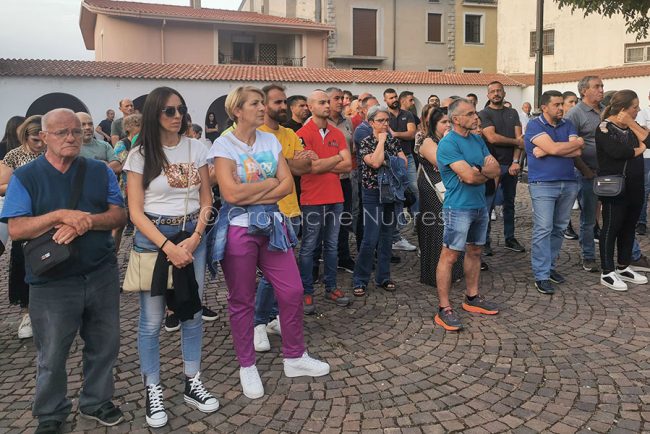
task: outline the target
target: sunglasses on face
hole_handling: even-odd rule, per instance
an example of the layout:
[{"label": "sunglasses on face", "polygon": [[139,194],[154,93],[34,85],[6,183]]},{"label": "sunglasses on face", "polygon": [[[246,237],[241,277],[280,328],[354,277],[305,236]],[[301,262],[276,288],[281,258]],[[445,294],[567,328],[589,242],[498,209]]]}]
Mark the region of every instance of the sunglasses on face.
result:
[{"label": "sunglasses on face", "polygon": [[162,112],[165,116],[170,117],[174,117],[177,111],[182,117],[186,114],[188,110],[186,106],[182,105],[176,107],[172,106],[169,106],[163,107]]}]

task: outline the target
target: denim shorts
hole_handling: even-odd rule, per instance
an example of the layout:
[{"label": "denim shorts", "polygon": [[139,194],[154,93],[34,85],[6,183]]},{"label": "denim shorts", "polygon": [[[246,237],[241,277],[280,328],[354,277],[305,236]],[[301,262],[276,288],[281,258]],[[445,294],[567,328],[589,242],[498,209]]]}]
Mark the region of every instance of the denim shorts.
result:
[{"label": "denim shorts", "polygon": [[443,208],[444,233],[443,234],[443,245],[448,248],[457,251],[465,251],[465,244],[485,245],[489,218],[488,213],[486,208],[472,209],[453,209]]}]

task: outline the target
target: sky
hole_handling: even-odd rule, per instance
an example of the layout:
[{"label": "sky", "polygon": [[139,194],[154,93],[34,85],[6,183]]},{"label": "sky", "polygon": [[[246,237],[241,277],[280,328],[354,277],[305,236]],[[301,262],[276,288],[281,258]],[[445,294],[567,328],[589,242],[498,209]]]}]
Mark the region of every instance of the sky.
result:
[{"label": "sky", "polygon": [[[44,59],[94,60],[94,51],[87,50],[84,45],[79,26],[79,17],[81,0],[0,0],[0,57],[1,58]],[[208,8],[237,9],[241,0],[202,0],[202,6]],[[182,5],[189,5],[191,0],[137,0],[146,3],[158,3]]]}]

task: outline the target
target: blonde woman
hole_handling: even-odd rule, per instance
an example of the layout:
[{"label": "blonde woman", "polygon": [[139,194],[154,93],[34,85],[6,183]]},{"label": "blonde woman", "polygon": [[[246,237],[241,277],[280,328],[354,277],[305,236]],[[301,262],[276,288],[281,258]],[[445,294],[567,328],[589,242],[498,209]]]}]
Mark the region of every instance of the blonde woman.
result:
[{"label": "blonde woman", "polygon": [[210,262],[220,261],[228,288],[228,307],[235,350],[240,366],[240,378],[244,395],[252,399],[264,396],[264,388],[256,366],[254,343],[254,309],[256,290],[256,268],[260,269],[274,288],[280,311],[285,375],[289,377],[306,376],[321,376],[329,373],[329,365],[310,357],[305,350],[302,307],[303,287],[293,251],[295,235],[277,206],[277,202],[292,192],[293,180],[288,164],[282,154],[282,146],[273,134],[257,130],[263,123],[265,112],[265,95],[261,90],[251,86],[240,86],[230,92],[225,101],[226,112],[236,125],[230,134],[223,135],[216,140],[208,155],[214,162],[216,176],[223,203],[216,226],[211,233],[215,246]]}]

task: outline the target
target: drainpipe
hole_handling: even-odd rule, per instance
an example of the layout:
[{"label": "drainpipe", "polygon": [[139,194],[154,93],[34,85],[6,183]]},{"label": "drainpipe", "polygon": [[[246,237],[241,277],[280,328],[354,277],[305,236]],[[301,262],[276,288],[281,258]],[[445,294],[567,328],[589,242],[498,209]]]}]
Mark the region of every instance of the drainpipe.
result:
[{"label": "drainpipe", "polygon": [[100,45],[101,52],[100,57],[100,61],[103,61],[104,59],[104,30],[103,27],[100,33],[100,40],[101,38]]},{"label": "drainpipe", "polygon": [[392,70],[396,70],[396,16],[396,0],[393,0],[393,43],[392,64]]},{"label": "drainpipe", "polygon": [[163,64],[165,63],[164,46],[164,28],[166,25],[166,19],[163,19],[161,26],[160,32],[161,48],[161,63]]}]

